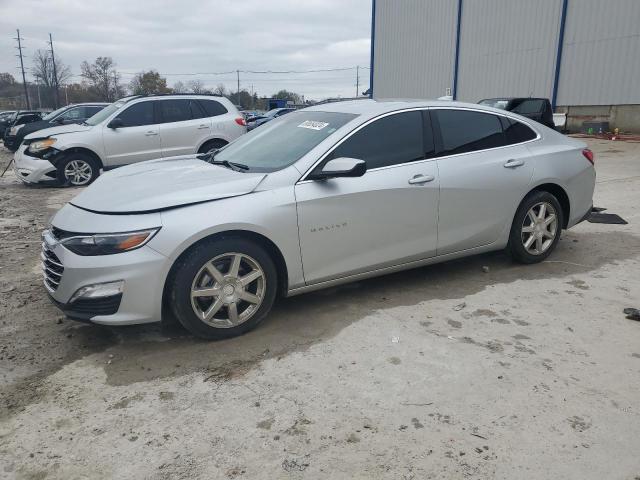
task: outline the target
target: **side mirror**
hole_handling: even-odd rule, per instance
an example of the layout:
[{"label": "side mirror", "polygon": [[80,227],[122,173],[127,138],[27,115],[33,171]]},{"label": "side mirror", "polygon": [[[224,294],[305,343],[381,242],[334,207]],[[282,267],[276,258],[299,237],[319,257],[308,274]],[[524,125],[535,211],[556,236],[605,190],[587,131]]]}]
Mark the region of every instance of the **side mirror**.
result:
[{"label": "side mirror", "polygon": [[321,180],[325,179],[343,177],[360,177],[364,175],[367,169],[365,160],[345,157],[340,157],[329,161],[325,164],[321,171],[313,176],[313,179]]},{"label": "side mirror", "polygon": [[124,126],[124,122],[118,117],[116,118],[114,118],[107,126],[108,128],[115,129],[120,128]]}]

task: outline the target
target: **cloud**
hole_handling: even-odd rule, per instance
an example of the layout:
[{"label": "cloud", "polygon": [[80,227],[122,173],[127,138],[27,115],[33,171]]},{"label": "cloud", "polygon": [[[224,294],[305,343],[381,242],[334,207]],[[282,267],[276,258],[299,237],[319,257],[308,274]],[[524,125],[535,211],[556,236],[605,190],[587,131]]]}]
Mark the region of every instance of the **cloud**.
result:
[{"label": "cloud", "polygon": [[[17,1],[0,0],[0,54],[0,72],[6,71],[17,75],[13,34],[20,27],[26,48],[25,53],[29,56],[37,49],[47,48],[48,32],[53,34],[56,53],[78,76],[82,60],[92,60],[99,56],[113,56],[126,81],[137,71],[153,68],[166,75],[169,84],[198,78],[210,87],[222,83],[234,91],[236,87],[236,74],[214,75],[209,73],[242,70],[303,70],[334,67],[369,67],[369,49],[371,0],[158,0],[152,1],[112,0],[105,2],[94,0],[23,0]],[[355,70],[311,74],[241,74],[241,87],[252,87],[261,95],[269,95],[282,88],[291,89],[310,98],[323,98],[329,96],[349,96],[355,94]],[[361,91],[368,87],[368,73],[361,71]],[[171,74],[206,72],[208,75],[187,76]],[[26,58],[26,65],[31,66],[31,58]],[[23,12],[33,12],[26,17]]]}]

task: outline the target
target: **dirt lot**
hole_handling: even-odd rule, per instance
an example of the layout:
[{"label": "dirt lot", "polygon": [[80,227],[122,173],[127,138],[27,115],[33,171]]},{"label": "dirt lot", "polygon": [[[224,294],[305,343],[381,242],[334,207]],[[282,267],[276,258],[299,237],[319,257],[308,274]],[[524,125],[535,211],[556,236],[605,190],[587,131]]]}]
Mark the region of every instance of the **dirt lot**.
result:
[{"label": "dirt lot", "polygon": [[[71,190],[22,187],[10,171],[0,186],[0,479],[144,478],[370,478],[640,479],[640,323],[624,319],[623,307],[640,307],[640,144],[590,140],[597,157],[598,181],[595,203],[627,219],[629,226],[584,223],[565,233],[554,256],[536,266],[517,266],[501,253],[479,256],[280,301],[267,323],[244,337],[216,343],[199,342],[179,330],[167,335],[156,325],[113,329],[79,324],[62,318],[46,297],[38,269],[39,234],[54,211],[75,194]],[[6,165],[10,155],[0,148],[0,167]]]}]

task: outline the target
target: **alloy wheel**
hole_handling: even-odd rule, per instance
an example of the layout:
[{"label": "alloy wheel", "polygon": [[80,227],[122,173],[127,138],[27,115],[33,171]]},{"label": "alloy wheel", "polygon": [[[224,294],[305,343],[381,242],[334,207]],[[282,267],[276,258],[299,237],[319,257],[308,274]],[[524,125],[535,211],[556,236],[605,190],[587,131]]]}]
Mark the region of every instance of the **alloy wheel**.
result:
[{"label": "alloy wheel", "polygon": [[93,171],[91,165],[83,160],[71,160],[64,168],[64,175],[67,181],[69,181],[72,185],[79,186],[88,184],[92,177]]},{"label": "alloy wheel", "polygon": [[260,264],[250,256],[240,253],[225,253],[214,258],[203,265],[194,278],[191,288],[191,302],[193,310],[197,317],[205,323],[216,328],[232,328],[248,321],[258,310],[263,302],[266,290],[266,276]]},{"label": "alloy wheel", "polygon": [[558,233],[558,217],[555,209],[552,204],[545,202],[541,202],[532,206],[528,211],[524,219],[521,231],[521,237],[524,248],[530,255],[540,255],[546,252],[552,245]]}]

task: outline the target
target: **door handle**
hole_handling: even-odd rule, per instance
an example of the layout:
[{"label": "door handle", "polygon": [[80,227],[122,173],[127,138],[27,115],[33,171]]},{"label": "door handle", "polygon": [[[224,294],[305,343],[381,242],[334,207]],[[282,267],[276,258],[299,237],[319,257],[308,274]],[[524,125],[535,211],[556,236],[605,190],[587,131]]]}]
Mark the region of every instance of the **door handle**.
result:
[{"label": "door handle", "polygon": [[509,159],[504,165],[505,168],[516,168],[524,165],[525,164],[524,160]]},{"label": "door handle", "polygon": [[145,134],[145,136],[157,136],[158,134],[158,132],[152,131],[147,131]]},{"label": "door handle", "polygon": [[196,128],[199,129],[207,129],[210,127],[207,125],[203,124],[201,125],[200,125]]},{"label": "door handle", "polygon": [[432,181],[436,178],[435,177],[431,175],[423,175],[419,174],[408,180],[409,185],[410,184],[422,184],[427,183]]}]

